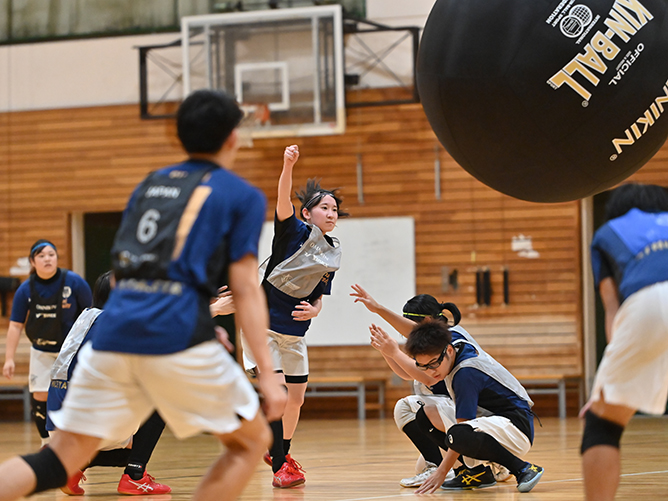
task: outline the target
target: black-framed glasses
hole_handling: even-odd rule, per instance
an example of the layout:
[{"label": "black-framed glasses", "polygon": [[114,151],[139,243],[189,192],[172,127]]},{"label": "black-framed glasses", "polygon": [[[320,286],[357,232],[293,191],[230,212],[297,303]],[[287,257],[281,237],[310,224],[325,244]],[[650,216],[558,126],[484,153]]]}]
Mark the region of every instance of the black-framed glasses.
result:
[{"label": "black-framed glasses", "polygon": [[433,370],[439,367],[443,361],[445,357],[449,344],[445,346],[445,347],[440,355],[436,360],[428,362],[427,364],[421,364],[415,359],[415,364],[417,368],[424,371],[429,370]]}]

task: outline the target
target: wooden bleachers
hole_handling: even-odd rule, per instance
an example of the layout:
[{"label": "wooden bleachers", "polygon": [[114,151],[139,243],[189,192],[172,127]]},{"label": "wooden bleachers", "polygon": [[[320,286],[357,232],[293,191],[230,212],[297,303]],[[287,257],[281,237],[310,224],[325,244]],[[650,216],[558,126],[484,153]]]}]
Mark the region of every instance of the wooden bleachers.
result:
[{"label": "wooden bleachers", "polygon": [[[462,325],[469,331],[485,350],[517,377],[531,395],[555,395],[559,417],[566,418],[566,404],[567,390],[578,390],[578,401],[582,404],[582,366],[579,354],[579,337],[575,324],[561,317],[540,317],[527,322],[463,320]],[[391,411],[396,399],[411,392],[405,383],[395,387],[396,379],[380,354],[370,346],[343,346],[321,347],[309,347],[311,396],[358,397],[358,416],[363,419],[366,410],[375,410],[384,407],[384,411]],[[377,399],[361,403],[366,395],[360,388],[372,390]]]},{"label": "wooden bleachers", "polygon": [[357,417],[364,420],[367,411],[371,410],[378,411],[380,417],[384,417],[388,404],[394,405],[394,401],[388,401],[387,394],[388,387],[393,377],[393,373],[381,355],[370,346],[340,346],[328,347],[317,346],[309,348],[309,359],[310,371],[307,397],[353,397],[357,399]]}]

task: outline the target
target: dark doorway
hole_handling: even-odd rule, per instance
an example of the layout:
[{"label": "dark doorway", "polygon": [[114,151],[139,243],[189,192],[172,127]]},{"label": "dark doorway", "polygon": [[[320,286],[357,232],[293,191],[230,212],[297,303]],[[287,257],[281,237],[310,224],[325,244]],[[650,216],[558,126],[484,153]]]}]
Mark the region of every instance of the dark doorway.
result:
[{"label": "dark doorway", "polygon": [[[598,288],[595,288],[595,292],[596,308],[595,312],[596,316],[596,356],[597,354],[596,365],[598,366],[601,360],[604,351],[607,344],[605,332],[605,314]],[[606,191],[593,196],[593,210],[594,232],[605,223],[605,207],[610,195],[610,191]],[[588,267],[584,272],[592,274],[590,262]]]},{"label": "dark doorway", "polygon": [[111,268],[111,258],[110,253],[115,235],[120,225],[122,216],[122,212],[105,212],[101,213],[88,213],[84,214],[85,269],[86,280],[92,288],[98,276]]}]

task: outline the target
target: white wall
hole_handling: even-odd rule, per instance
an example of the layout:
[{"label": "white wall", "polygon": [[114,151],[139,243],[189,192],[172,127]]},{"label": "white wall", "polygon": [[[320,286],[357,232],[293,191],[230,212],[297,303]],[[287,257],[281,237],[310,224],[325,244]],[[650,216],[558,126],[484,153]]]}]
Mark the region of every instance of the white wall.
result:
[{"label": "white wall", "polygon": [[120,37],[0,46],[0,111],[15,111],[135,103],[139,102],[139,54],[135,46],[157,44],[170,42],[178,38],[178,33],[140,36]]},{"label": "white wall", "polygon": [[[351,345],[367,345],[369,341],[368,327],[372,323],[379,325],[396,338],[401,338],[389,325],[377,315],[371,313],[361,304],[354,304],[354,298],[350,297],[352,284],[360,284],[379,302],[393,311],[400,312],[407,299],[415,295],[415,254],[414,221],[412,217],[389,217],[385,218],[353,218],[340,220],[331,235],[340,239],[342,252],[341,267],[336,273],[332,285],[332,295],[323,297],[323,308],[321,314],[313,320],[306,337],[309,346]],[[273,221],[264,224],[259,246],[259,258],[261,262],[270,255],[273,235]]]},{"label": "white wall", "polygon": [[[139,98],[138,53],[134,46],[167,43],[179,37],[178,33],[53,42],[0,46],[0,112],[137,103]],[[372,20],[391,25],[423,26],[434,0],[367,0],[367,16]],[[405,44],[388,57],[387,62],[406,82],[411,78],[410,47]],[[368,80],[371,86],[387,85],[393,83],[381,74],[373,74]],[[382,47],[382,43],[374,41],[374,48]]]},{"label": "white wall", "polygon": [[366,12],[369,19],[376,21],[380,23],[395,26],[424,26],[428,15],[436,0],[367,0],[367,7]]}]

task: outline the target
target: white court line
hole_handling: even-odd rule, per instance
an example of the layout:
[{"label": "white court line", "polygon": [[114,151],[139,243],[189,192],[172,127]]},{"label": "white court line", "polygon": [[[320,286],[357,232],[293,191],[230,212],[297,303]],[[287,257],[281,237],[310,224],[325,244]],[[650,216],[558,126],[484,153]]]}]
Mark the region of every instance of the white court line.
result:
[{"label": "white court line", "polygon": [[[668,470],[663,470],[661,471],[654,471],[648,472],[632,473],[622,474],[621,477],[628,477],[659,474],[664,474],[668,473]],[[539,483],[540,485],[550,483],[560,483],[569,482],[584,481],[584,478],[574,478],[572,479],[567,479],[547,481],[540,481]]]},{"label": "white court line", "polygon": [[354,498],[349,498],[337,500],[338,501],[364,501],[384,499],[394,499],[398,497],[408,497],[410,496],[415,497],[414,491],[409,493],[402,494],[400,493],[392,495],[388,495],[372,497]]},{"label": "white court line", "polygon": [[[395,499],[401,497],[415,496],[414,492],[410,492],[410,493],[378,496],[373,497],[351,498],[340,499],[336,501],[366,501],[386,499]],[[661,471],[657,471],[621,474],[621,477],[628,477],[659,474],[664,474],[668,473],[668,470],[663,470]],[[543,481],[539,482],[539,485],[550,483],[559,483],[583,481],[583,478],[576,478],[572,479],[567,479],[547,481]]]}]

